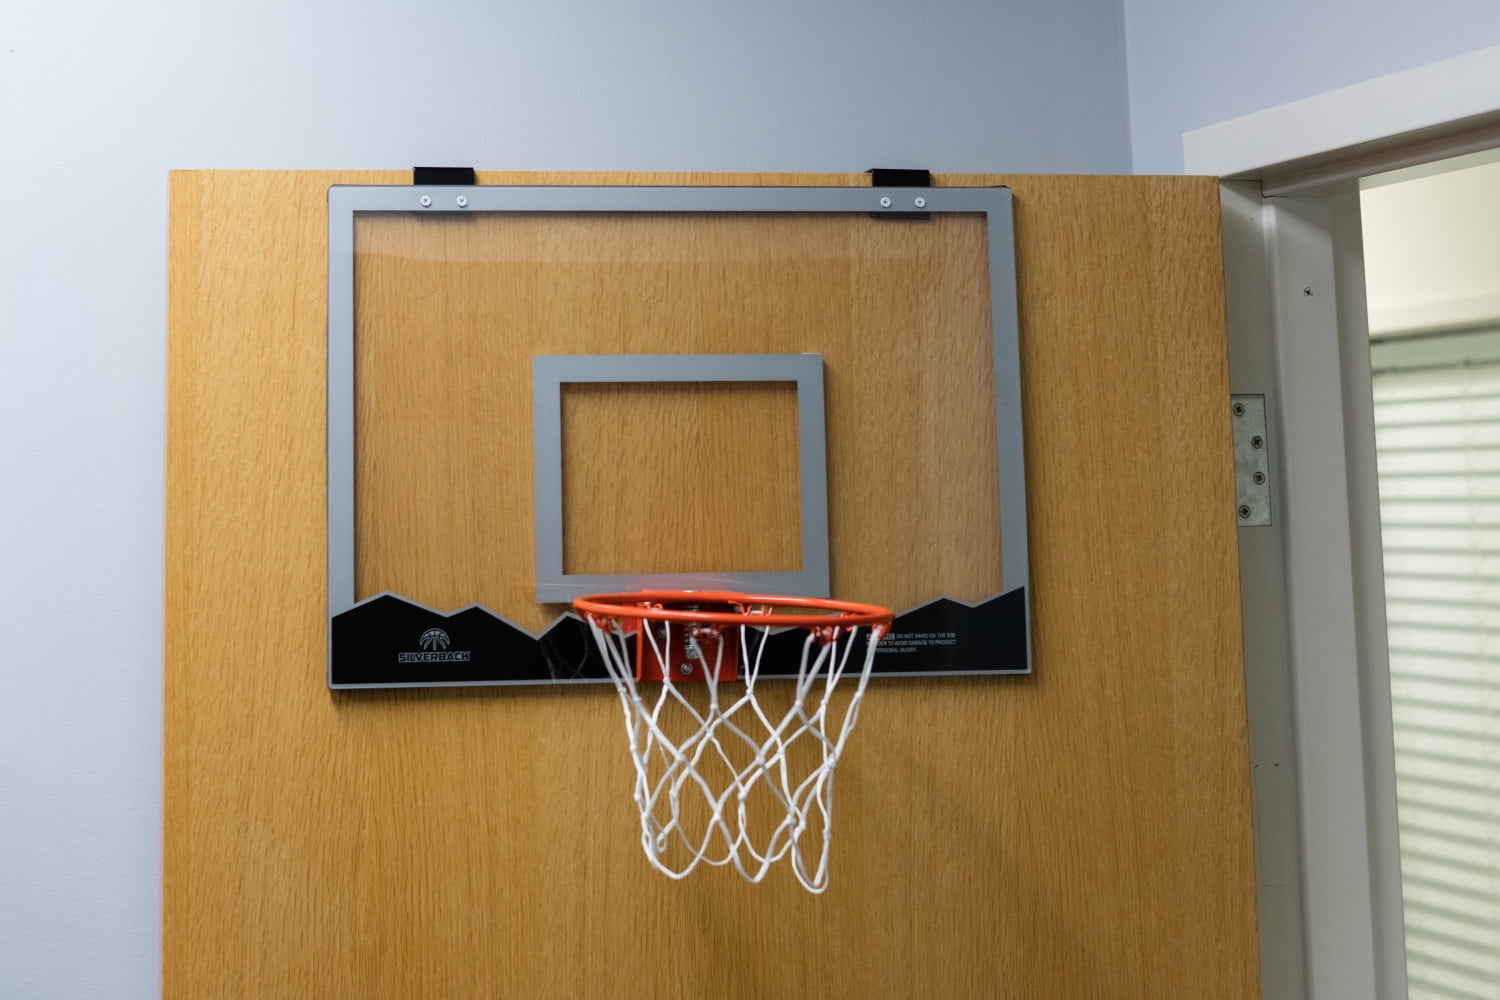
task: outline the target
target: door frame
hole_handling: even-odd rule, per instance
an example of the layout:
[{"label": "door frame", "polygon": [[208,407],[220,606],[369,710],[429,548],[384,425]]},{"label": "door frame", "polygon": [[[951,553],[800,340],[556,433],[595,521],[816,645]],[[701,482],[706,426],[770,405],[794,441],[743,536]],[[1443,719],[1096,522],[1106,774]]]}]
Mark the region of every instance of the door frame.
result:
[{"label": "door frame", "polygon": [[1256,832],[1264,996],[1304,1000],[1357,996],[1394,1000],[1407,995],[1382,559],[1358,191],[1363,177],[1500,147],[1500,46],[1373,80],[1190,132],[1183,138],[1186,171],[1222,177],[1231,392],[1265,394],[1277,524],[1239,529]]}]

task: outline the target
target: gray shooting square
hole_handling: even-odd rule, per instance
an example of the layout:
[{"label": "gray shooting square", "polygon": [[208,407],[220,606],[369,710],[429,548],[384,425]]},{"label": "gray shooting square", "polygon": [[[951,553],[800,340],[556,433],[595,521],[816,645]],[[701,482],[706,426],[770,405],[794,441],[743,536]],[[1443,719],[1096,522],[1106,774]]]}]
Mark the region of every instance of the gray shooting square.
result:
[{"label": "gray shooting square", "polygon": [[[708,355],[623,355],[537,356],[533,358],[536,596],[541,603],[562,603],[595,592],[652,589],[720,589],[817,597],[829,597],[828,511],[822,355],[814,354],[712,354]],[[562,395],[565,383],[643,383],[786,382],[796,386],[799,488],[802,563],[800,570],[698,573],[570,574],[564,571]]]}]

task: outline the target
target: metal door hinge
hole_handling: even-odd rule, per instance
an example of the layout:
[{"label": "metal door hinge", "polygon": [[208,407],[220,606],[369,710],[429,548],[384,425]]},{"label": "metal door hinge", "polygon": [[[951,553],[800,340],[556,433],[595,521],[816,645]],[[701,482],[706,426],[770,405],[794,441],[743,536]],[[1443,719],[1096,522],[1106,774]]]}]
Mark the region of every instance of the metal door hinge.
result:
[{"label": "metal door hinge", "polygon": [[1270,469],[1264,395],[1231,395],[1231,411],[1233,436],[1237,515],[1239,526],[1267,526],[1272,524],[1270,493]]}]

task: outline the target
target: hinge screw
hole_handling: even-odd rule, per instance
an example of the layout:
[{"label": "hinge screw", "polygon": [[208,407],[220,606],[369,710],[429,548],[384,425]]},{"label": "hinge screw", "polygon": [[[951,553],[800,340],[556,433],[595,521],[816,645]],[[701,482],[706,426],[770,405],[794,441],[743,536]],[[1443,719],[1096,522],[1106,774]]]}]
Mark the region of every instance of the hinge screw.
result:
[{"label": "hinge screw", "polygon": [[892,203],[891,199],[884,196],[880,198],[879,203],[883,208],[889,208]]},{"label": "hinge screw", "polygon": [[1232,411],[1235,416],[1243,416],[1246,408],[1243,403],[1235,402],[1232,407]]},{"label": "hinge screw", "polygon": [[1253,475],[1252,479],[1256,485],[1260,485],[1264,484],[1266,478],[1264,473],[1256,471]]},{"label": "hinge screw", "polygon": [[915,207],[920,209],[926,207],[926,202],[925,198],[921,197],[917,197],[914,201]]},{"label": "hinge screw", "polygon": [[420,205],[423,207],[430,207],[432,203],[432,198],[427,195],[422,195],[419,200]]},{"label": "hinge screw", "polygon": [[1262,436],[1256,435],[1251,437],[1251,446],[1255,449],[1259,449],[1263,447],[1264,442]]},{"label": "hinge screw", "polygon": [[458,196],[456,199],[456,203],[459,208],[465,208],[468,204],[468,199],[464,196]]},{"label": "hinge screw", "polygon": [[1251,508],[1247,505],[1240,505],[1238,509],[1238,516],[1242,519],[1248,519],[1251,514]]}]

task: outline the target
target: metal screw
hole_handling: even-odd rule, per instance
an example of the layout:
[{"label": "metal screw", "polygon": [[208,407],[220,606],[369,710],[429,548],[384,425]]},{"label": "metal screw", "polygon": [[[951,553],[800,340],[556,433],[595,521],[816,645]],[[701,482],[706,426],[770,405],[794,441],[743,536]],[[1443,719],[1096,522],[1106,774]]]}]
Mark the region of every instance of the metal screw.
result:
[{"label": "metal screw", "polygon": [[925,198],[921,197],[917,197],[914,201],[915,207],[919,208],[924,208],[926,204]]},{"label": "metal screw", "polygon": [[464,196],[458,196],[456,199],[456,203],[459,208],[465,208],[468,204],[468,199]]},{"label": "metal screw", "polygon": [[1251,446],[1255,449],[1259,449],[1263,447],[1264,442],[1262,437],[1258,435],[1251,437]]},{"label": "metal screw", "polygon": [[1248,519],[1251,514],[1251,508],[1247,505],[1240,505],[1238,509],[1238,516],[1242,519]]},{"label": "metal screw", "polygon": [[1264,473],[1258,471],[1253,474],[1252,479],[1255,484],[1258,485],[1264,484],[1266,478]]},{"label": "metal screw", "polygon": [[419,200],[420,205],[423,207],[430,207],[432,203],[432,198],[427,195],[422,195]]},{"label": "metal screw", "polygon": [[688,676],[692,674],[693,670],[691,663],[683,662],[678,669],[683,676]]},{"label": "metal screw", "polygon": [[1243,403],[1235,402],[1232,407],[1232,411],[1235,416],[1243,416],[1245,412],[1245,407]]},{"label": "metal screw", "polygon": [[889,197],[881,197],[879,202],[881,207],[888,208],[891,206],[892,202]]}]

